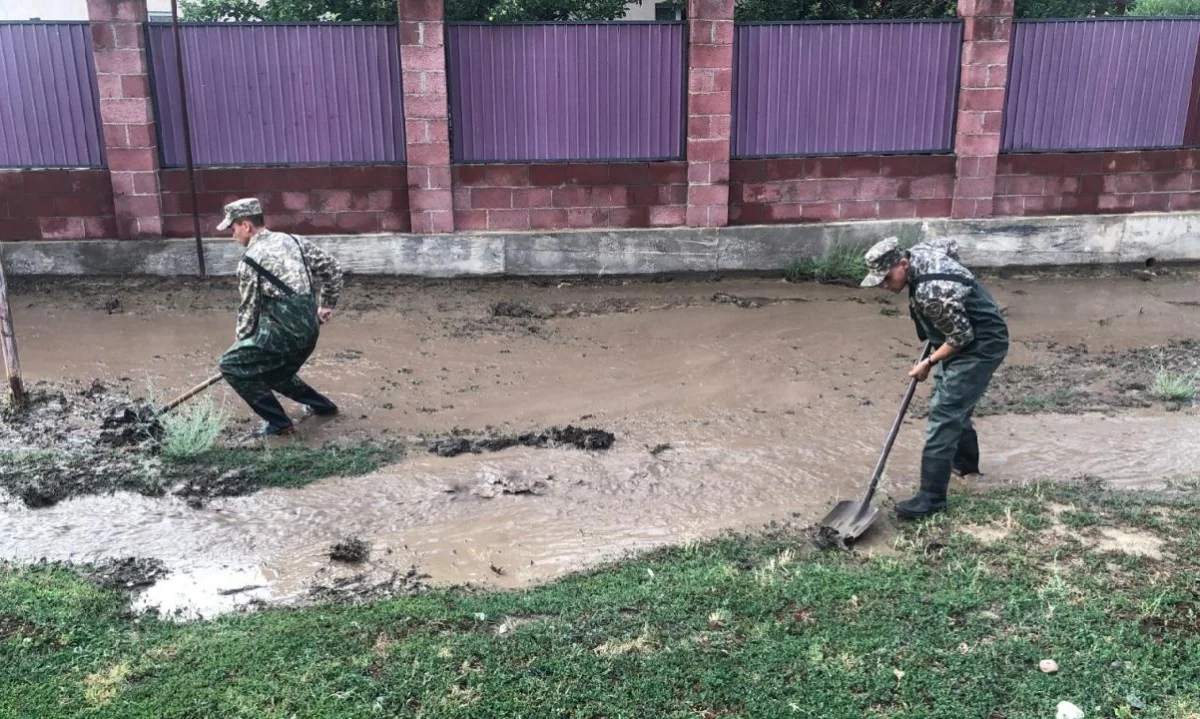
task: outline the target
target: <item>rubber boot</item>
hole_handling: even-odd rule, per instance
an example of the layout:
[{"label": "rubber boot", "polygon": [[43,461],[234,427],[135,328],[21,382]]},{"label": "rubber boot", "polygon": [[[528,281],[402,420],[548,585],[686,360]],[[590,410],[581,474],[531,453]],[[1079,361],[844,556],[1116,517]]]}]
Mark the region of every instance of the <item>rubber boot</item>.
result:
[{"label": "rubber boot", "polygon": [[286,397],[305,406],[305,414],[311,414],[317,416],[332,416],[339,412],[337,405],[298,378],[294,378],[286,387],[277,388],[277,390]]},{"label": "rubber boot", "polygon": [[916,496],[898,503],[894,506],[899,517],[909,519],[929,516],[946,508],[947,504],[946,500],[951,471],[950,462],[922,458],[920,490]]},{"label": "rubber boot", "polygon": [[254,434],[254,436],[274,436],[290,434],[294,428],[291,420],[283,409],[278,400],[272,393],[269,392],[249,403],[252,410],[266,421]]},{"label": "rubber boot", "polygon": [[961,476],[979,474],[979,462],[980,456],[977,433],[973,427],[968,427],[963,430],[952,465],[953,472]]}]

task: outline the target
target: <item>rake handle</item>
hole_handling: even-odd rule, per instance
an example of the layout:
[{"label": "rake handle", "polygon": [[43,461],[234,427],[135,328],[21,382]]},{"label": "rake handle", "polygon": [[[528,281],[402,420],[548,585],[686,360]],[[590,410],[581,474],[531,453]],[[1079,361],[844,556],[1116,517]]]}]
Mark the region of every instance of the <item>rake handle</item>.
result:
[{"label": "rake handle", "polygon": [[[886,442],[878,461],[869,485],[856,517],[860,517],[866,512],[883,472],[886,463],[916,389],[918,382],[917,378],[912,378],[909,384],[898,413],[893,423]],[[927,341],[922,351],[918,362],[926,358],[932,349],[932,342]]]},{"label": "rake handle", "polygon": [[214,384],[222,380],[223,375],[219,373],[207,379],[203,382],[190,389],[169,403],[165,405],[159,410],[159,414],[166,413],[195,396]]}]

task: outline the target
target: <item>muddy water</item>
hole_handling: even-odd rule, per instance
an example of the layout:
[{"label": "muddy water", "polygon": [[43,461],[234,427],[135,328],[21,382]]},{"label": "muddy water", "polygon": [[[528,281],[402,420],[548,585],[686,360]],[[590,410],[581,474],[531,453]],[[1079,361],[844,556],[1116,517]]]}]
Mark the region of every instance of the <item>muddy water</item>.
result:
[{"label": "muddy water", "polygon": [[[865,484],[905,386],[903,373],[919,349],[901,303],[880,304],[875,294],[757,280],[540,287],[523,283],[365,283],[349,287],[344,309],[304,374],[343,406],[342,418],[303,430],[301,441],[320,442],[498,427],[520,431],[569,422],[605,427],[618,439],[608,452],[516,448],[495,454],[444,458],[419,453],[374,475],[215,501],[198,511],[173,498],[89,497],[34,511],[12,501],[0,509],[0,557],[78,559],[133,555],[161,557],[175,572],[140,598],[141,604],[208,615],[257,599],[297,599],[310,585],[361,572],[377,577],[415,564],[435,581],[511,586],[546,580],[624,551],[759,526],[774,519],[818,520],[836,500],[857,496]],[[206,375],[228,341],[233,288],[113,285],[27,287],[14,299],[25,365],[34,378],[127,381],[136,391],[150,382],[162,393],[181,390]],[[979,420],[987,484],[1092,475],[1123,484],[1151,484],[1200,472],[1199,418],[1189,409],[1078,415],[994,416]],[[1127,349],[1200,336],[1193,279],[1159,278],[1150,283],[1134,279],[991,281],[1015,335],[1011,363],[1052,363],[1047,342]],[[902,498],[913,488],[923,425],[906,423],[891,459],[881,495]],[[349,534],[369,540],[374,551],[365,568],[330,563],[328,547]],[[499,300],[518,301],[556,316],[546,319],[493,318],[490,309]],[[760,300],[749,309],[711,301],[716,292]],[[541,494],[504,494],[504,485],[543,482]],[[234,414],[248,420],[248,413],[220,389]],[[122,311],[100,310],[115,294]]]}]

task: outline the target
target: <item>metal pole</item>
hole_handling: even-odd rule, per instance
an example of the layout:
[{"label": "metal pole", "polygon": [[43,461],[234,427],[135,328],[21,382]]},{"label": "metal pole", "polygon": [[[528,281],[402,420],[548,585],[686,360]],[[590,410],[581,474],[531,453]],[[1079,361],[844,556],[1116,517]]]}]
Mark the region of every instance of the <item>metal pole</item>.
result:
[{"label": "metal pole", "polygon": [[177,71],[180,90],[182,114],[182,123],[184,134],[185,157],[192,207],[192,213],[200,277],[206,277],[206,270],[199,214],[193,162],[192,145],[187,99],[188,95],[186,85],[184,66],[184,49],[180,37],[177,0],[171,0],[171,5],[173,32],[176,49]]},{"label": "metal pole", "polygon": [[2,262],[0,260],[0,344],[2,344],[3,355],[12,395],[13,407],[22,408],[27,404],[28,398],[23,386],[15,336],[7,292],[7,287]]}]

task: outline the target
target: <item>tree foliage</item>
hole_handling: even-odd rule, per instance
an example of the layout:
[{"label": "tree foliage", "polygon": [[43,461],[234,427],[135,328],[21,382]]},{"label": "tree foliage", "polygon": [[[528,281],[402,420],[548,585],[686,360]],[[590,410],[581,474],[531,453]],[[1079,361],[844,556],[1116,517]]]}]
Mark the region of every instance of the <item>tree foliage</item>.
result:
[{"label": "tree foliage", "polygon": [[[397,0],[248,0],[181,0],[181,13],[188,21],[315,21],[322,20],[391,22],[397,19]],[[625,16],[627,0],[446,0],[446,19],[450,21],[478,21],[501,22],[541,21],[613,20]]]},{"label": "tree foliage", "polygon": [[956,5],[955,0],[742,0],[735,8],[735,19],[740,22],[819,20],[906,19],[954,17]]},{"label": "tree foliage", "polygon": [[[396,0],[181,0],[183,18],[193,21],[310,21],[323,20],[392,22],[398,18]],[[735,18],[741,22],[770,21],[903,19],[955,17],[957,0],[738,0]],[[627,0],[446,0],[446,19],[450,21],[475,21],[498,22],[611,20],[624,17]],[[1200,15],[1200,0],[1136,0],[1135,4],[1120,0],[1017,0],[1015,13],[1017,18],[1075,18],[1129,15],[1152,16],[1175,16]],[[671,4],[682,6],[684,0],[671,0]]]},{"label": "tree foliage", "polygon": [[1183,16],[1193,16],[1200,15],[1200,0],[1139,0],[1130,9],[1127,14],[1137,16],[1155,16],[1160,17]]}]

